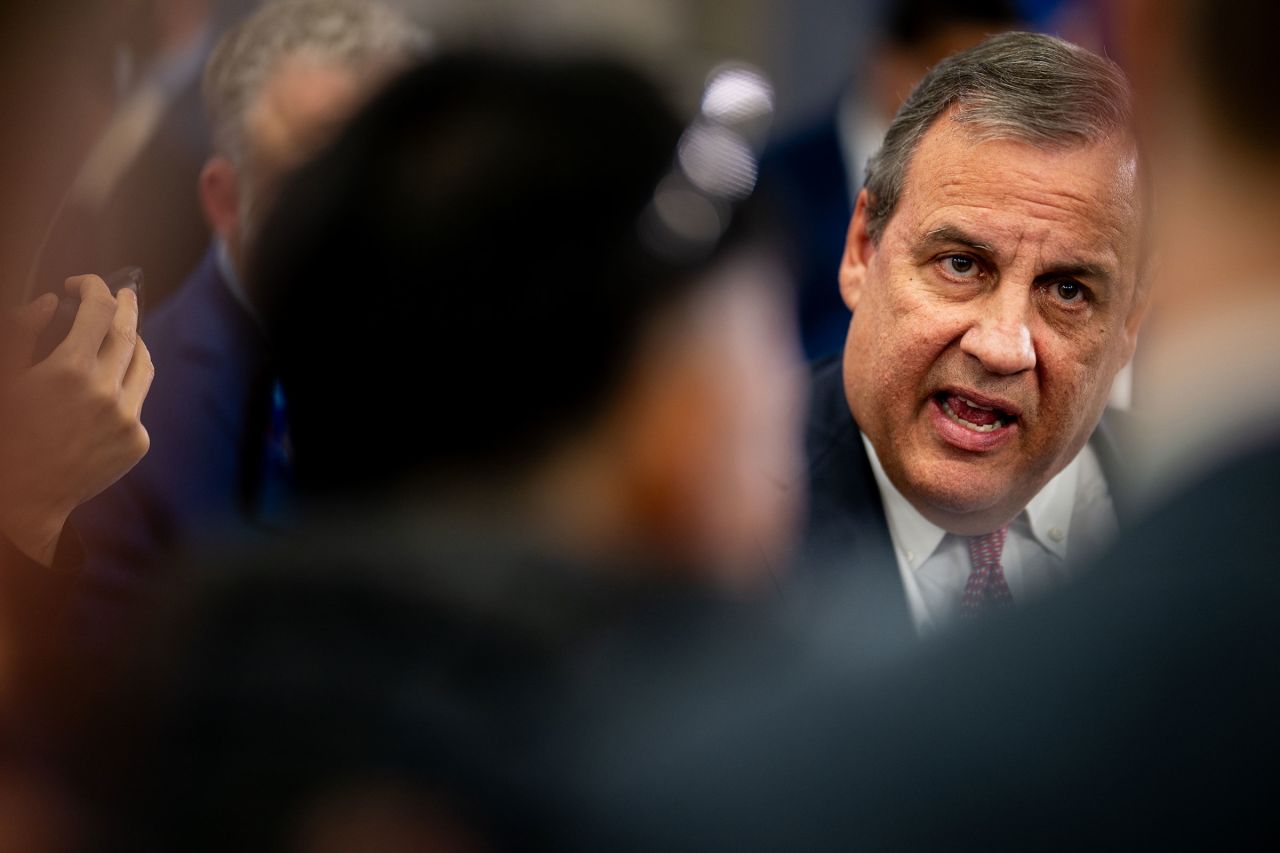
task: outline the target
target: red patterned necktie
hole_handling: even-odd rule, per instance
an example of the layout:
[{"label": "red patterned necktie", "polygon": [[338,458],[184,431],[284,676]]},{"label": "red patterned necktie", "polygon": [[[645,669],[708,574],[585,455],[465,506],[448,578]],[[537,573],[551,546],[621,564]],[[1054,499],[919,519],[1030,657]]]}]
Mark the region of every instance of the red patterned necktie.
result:
[{"label": "red patterned necktie", "polygon": [[1007,534],[1007,526],[984,535],[968,538],[972,569],[965,586],[960,612],[962,618],[973,619],[993,610],[1013,605],[1013,597],[1006,581],[1003,568],[1000,561]]}]

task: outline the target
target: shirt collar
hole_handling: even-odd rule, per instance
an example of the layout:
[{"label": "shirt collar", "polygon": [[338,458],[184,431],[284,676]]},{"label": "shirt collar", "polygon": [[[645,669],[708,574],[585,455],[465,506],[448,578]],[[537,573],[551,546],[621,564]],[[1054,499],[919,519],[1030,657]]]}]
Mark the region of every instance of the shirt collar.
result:
[{"label": "shirt collar", "polygon": [[1088,451],[1087,445],[1067,466],[1047,483],[1030,501],[1025,512],[1032,534],[1039,544],[1059,559],[1065,561],[1067,556],[1067,545],[1072,517],[1074,513],[1082,454]]},{"label": "shirt collar", "polygon": [[913,568],[919,566],[931,556],[945,537],[946,531],[926,519],[900,492],[888,478],[871,443],[865,434],[860,434],[868,456],[884,506],[886,517],[895,545],[902,551]]},{"label": "shirt collar", "polygon": [[[886,516],[895,544],[906,554],[912,567],[919,566],[935,552],[948,533],[924,517],[901,493],[887,476],[869,439],[863,433],[862,438],[884,505]],[[1079,475],[1080,453],[1034,496],[1022,515],[1027,521],[1032,535],[1046,550],[1065,561]]]}]

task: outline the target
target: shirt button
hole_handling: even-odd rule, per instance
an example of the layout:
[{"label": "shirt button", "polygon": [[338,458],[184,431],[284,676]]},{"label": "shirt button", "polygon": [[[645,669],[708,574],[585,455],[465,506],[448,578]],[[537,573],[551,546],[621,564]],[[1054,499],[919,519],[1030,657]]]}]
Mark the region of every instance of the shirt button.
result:
[{"label": "shirt button", "polygon": [[908,549],[905,553],[907,559],[910,564],[914,565],[915,561],[915,556],[914,551]]},{"label": "shirt button", "polygon": [[1065,536],[1064,532],[1060,529],[1055,527],[1050,530],[1048,535],[1054,542],[1061,543]]}]

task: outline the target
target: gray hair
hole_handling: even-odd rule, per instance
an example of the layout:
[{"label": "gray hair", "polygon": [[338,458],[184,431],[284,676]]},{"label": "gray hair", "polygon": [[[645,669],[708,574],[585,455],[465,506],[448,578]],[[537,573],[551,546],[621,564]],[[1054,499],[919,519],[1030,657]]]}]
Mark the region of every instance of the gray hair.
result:
[{"label": "gray hair", "polygon": [[430,42],[427,32],[394,9],[374,0],[277,0],[266,5],[231,29],[219,42],[206,65],[203,81],[203,93],[215,150],[242,167],[246,161],[246,117],[264,86],[282,61],[298,55],[357,71],[369,66],[410,61],[425,52]]},{"label": "gray hair", "polygon": [[878,241],[902,194],[910,161],[926,132],[944,114],[953,109],[949,118],[974,130],[979,139],[1015,139],[1046,148],[1086,146],[1130,133],[1131,95],[1125,74],[1114,62],[1055,37],[1017,32],[994,36],[937,64],[923,79],[897,113],[878,152],[868,162],[865,186],[869,194],[868,233],[873,241]]}]

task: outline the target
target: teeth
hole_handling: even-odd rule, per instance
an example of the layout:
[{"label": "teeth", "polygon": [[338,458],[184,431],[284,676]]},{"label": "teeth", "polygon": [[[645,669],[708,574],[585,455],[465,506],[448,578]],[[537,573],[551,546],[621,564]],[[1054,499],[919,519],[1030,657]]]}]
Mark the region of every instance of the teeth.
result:
[{"label": "teeth", "polygon": [[972,408],[984,411],[994,411],[994,407],[988,407],[980,405],[964,397],[959,397],[960,400]]},{"label": "teeth", "polygon": [[[992,432],[1004,425],[1002,421],[988,425],[979,425],[968,421],[958,416],[951,408],[948,401],[943,401],[942,408],[945,414],[951,419],[957,423],[971,430],[978,432],[987,433]],[[961,399],[968,404],[968,400]]]}]

